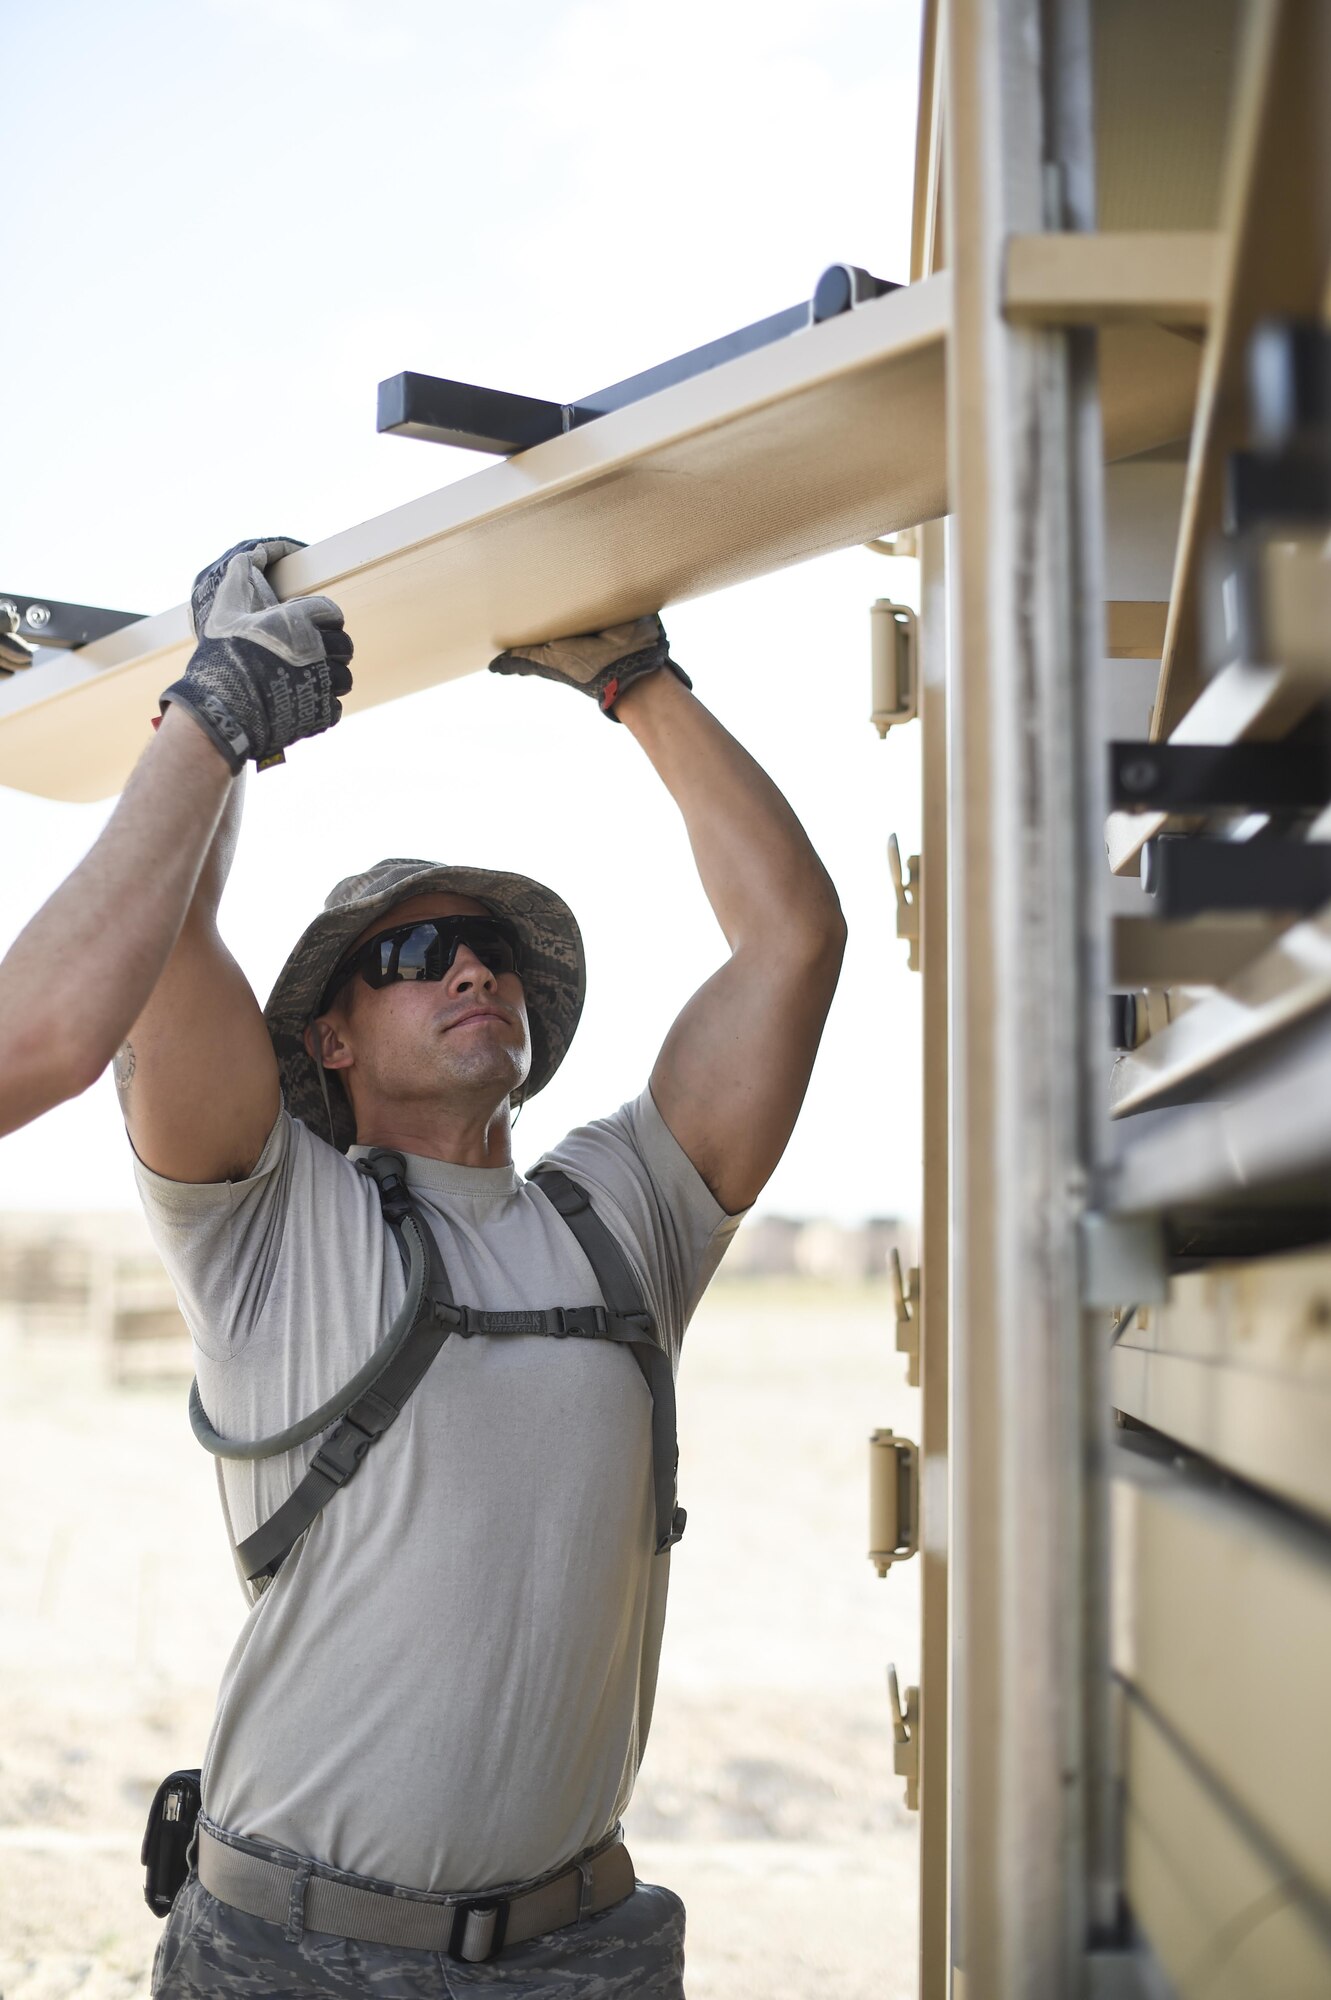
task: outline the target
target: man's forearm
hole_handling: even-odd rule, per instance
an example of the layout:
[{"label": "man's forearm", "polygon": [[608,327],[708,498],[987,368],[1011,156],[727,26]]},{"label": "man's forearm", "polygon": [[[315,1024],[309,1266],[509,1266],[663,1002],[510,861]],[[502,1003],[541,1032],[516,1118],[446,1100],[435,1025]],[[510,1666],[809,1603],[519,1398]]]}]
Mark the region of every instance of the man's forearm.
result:
[{"label": "man's forearm", "polygon": [[0,965],[0,1131],[8,1131],[88,1087],[110,1059],[152,991],[180,930],[234,783],[226,763],[187,713],[171,709],[139,761],[110,820],[90,852],[26,927]]},{"label": "man's forearm", "polygon": [[815,953],[845,931],[835,890],[797,817],[777,787],[744,748],[673,675],[657,672],[629,689],[616,706],[616,716],[636,738],[682,812],[705,893],[733,953],[751,946],[779,954]]}]

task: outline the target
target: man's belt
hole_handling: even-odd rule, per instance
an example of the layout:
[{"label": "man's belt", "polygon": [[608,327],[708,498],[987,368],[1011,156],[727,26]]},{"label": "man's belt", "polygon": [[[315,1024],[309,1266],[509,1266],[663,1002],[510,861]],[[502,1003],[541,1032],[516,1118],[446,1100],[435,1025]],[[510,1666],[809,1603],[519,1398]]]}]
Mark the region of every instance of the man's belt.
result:
[{"label": "man's belt", "polygon": [[431,1901],[405,1890],[371,1889],[312,1872],[309,1865],[289,1865],[254,1855],[218,1839],[201,1826],[198,1833],[198,1877],[204,1888],[222,1902],[265,1921],[362,1941],[439,1952],[470,1963],[486,1961],[504,1948],[591,1917],[628,1897],[635,1887],[634,1867],[621,1839],[549,1880],[505,1897],[468,1897]]}]

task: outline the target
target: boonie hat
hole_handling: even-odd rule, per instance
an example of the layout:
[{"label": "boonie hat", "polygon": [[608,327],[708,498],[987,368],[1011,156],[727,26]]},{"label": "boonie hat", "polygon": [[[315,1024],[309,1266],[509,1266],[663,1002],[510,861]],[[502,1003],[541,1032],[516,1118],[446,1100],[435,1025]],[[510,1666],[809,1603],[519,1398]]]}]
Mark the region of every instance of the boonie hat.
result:
[{"label": "boonie hat", "polygon": [[276,1053],[287,1110],[344,1152],[356,1140],[351,1105],[336,1073],[324,1072],[305,1048],[304,1030],[312,1022],[331,976],[356,936],[399,903],[426,893],[447,892],[471,898],[514,925],[524,948],[523,981],[532,1041],[532,1065],[523,1098],[537,1094],[553,1077],[571,1044],[585,998],[585,960],[580,930],[571,910],[553,891],[531,879],[515,874],[408,859],[388,859],[339,882],[327,896],[324,912],[308,926],[285,963],[264,1009],[265,1021]]}]

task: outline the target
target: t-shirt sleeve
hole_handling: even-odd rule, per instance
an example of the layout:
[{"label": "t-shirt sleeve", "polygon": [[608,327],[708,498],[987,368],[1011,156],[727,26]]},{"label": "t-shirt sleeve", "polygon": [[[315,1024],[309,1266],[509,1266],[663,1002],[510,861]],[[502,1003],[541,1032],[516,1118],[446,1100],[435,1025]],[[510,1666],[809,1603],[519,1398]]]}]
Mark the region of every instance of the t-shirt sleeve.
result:
[{"label": "t-shirt sleeve", "polygon": [[669,1129],[648,1088],[611,1116],[575,1130],[543,1157],[585,1188],[596,1209],[630,1259],[675,1358],[690,1319],[743,1216],[725,1212]]},{"label": "t-shirt sleeve", "polygon": [[177,1182],[155,1173],[135,1156],[135,1175],[152,1237],[175,1288],[183,1317],[198,1348],[215,1360],[227,1360],[242,1347],[258,1321],[282,1254],[285,1223],[304,1130],[281,1110],[252,1173],[243,1180],[200,1184]]}]

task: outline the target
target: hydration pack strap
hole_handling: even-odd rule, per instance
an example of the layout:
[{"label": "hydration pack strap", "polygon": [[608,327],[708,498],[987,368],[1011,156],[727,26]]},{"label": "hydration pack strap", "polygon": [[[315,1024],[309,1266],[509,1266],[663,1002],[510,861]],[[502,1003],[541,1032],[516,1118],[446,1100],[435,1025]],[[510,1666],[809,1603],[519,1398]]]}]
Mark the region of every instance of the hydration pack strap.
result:
[{"label": "hydration pack strap", "polygon": [[248,1582],[262,1589],[271,1581],[292,1548],[334,1494],[355,1474],[365,1454],[394,1421],[435,1358],[458,1318],[434,1234],[416,1209],[401,1172],[401,1157],[385,1152],[371,1155],[362,1168],[375,1179],[385,1219],[397,1238],[405,1264],[410,1260],[404,1232],[409,1218],[424,1243],[429,1271],[414,1321],[387,1366],[368,1389],[355,1399],[325,1438],[290,1497],[236,1549],[237,1562]]},{"label": "hydration pack strap", "polygon": [[652,1438],[657,1554],[669,1548],[683,1536],[687,1512],[677,1505],[678,1442],[674,1377],[670,1357],[655,1339],[650,1317],[644,1310],[636,1281],[621,1247],[593,1209],[587,1193],[558,1168],[540,1168],[531,1178],[569,1227],[587,1257],[606,1302],[611,1329],[607,1336],[630,1346],[652,1398]]},{"label": "hydration pack strap", "polygon": [[[412,1228],[424,1244],[429,1270],[414,1321],[386,1365],[349,1406],[325,1438],[289,1498],[235,1550],[238,1565],[249,1584],[265,1589],[298,1540],[336,1492],[354,1476],[368,1450],[389,1428],[451,1334],[461,1337],[516,1335],[605,1339],[630,1347],[652,1397],[652,1444],[656,1552],[665,1551],[681,1538],[687,1516],[676,1503],[677,1446],[675,1390],[670,1358],[657,1342],[626,1257],[580,1187],[556,1168],[543,1169],[532,1179],[568,1225],[590,1263],[606,1305],[492,1312],[455,1304],[438,1241],[407,1188],[399,1155],[374,1152],[357,1165],[376,1180],[385,1220],[396,1236],[406,1266],[411,1262],[405,1231]],[[246,1456],[270,1455],[250,1447]]]}]

